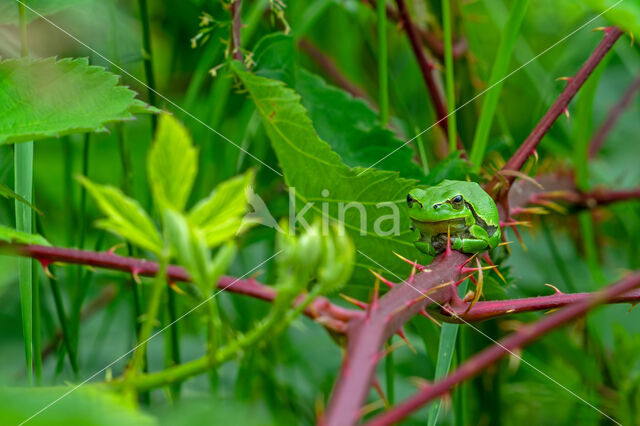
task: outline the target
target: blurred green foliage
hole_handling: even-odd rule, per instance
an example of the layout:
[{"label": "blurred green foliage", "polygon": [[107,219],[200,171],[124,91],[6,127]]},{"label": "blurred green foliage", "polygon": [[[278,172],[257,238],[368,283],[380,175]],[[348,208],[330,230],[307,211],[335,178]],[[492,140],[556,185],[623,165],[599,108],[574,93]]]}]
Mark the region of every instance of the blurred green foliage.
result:
[{"label": "blurred green foliage", "polygon": [[[435,116],[405,33],[391,22],[387,29],[390,123],[388,130],[377,123],[378,72],[376,11],[365,2],[354,0],[284,1],[243,1],[243,62],[252,66],[249,73],[226,61],[231,15],[223,2],[198,0],[150,0],[149,7],[158,108],[169,111],[183,124],[194,145],[155,158],[165,164],[156,171],[147,170],[152,131],[150,115],[136,115],[136,120],[107,125],[108,132],[49,137],[35,143],[34,203],[44,214],[37,219],[39,233],[53,245],[105,250],[123,241],[93,225],[102,215],[73,175],[115,187],[148,213],[144,226],[157,226],[159,189],[149,188],[148,177],[169,178],[170,199],[188,210],[209,194],[215,205],[216,189],[229,195],[216,205],[239,206],[234,199],[255,172],[254,189],[276,219],[289,216],[287,183],[305,198],[323,202],[322,188],[344,201],[353,201],[369,187],[370,202],[392,201],[401,206],[405,190],[415,183],[434,184],[445,178],[460,179],[469,174],[468,164],[456,154],[447,157],[446,135],[436,126],[403,147],[403,143],[434,124]],[[43,423],[147,423],[186,424],[205,419],[214,425],[234,421],[249,424],[312,424],[328,399],[341,362],[341,351],[323,328],[306,319],[296,319],[288,330],[243,351],[240,357],[218,369],[217,385],[212,392],[210,378],[200,375],[184,383],[179,403],[163,389],[152,390],[150,405],[133,408],[130,400],[89,387],[78,390],[35,419]],[[61,395],[63,383],[82,381],[132,348],[136,340],[136,302],[144,308],[152,288],[147,279],[132,292],[131,279],[117,272],[57,266],[54,270],[65,307],[84,301],[85,307],[111,290],[112,300],[77,326],[79,373],[75,375],[58,340],[44,360],[43,383],[54,388],[16,388],[26,383],[15,258],[3,256],[0,260],[0,382],[0,422],[16,423]],[[506,72],[527,65],[504,81],[489,134],[483,172],[470,177],[482,180],[514,152],[566,84],[556,78],[574,74],[602,37],[593,28],[617,23],[640,39],[640,11],[636,1],[627,0],[529,63],[537,55],[615,3],[611,1],[541,1],[529,2]],[[592,212],[594,257],[586,258],[584,229],[573,215],[553,215],[534,219],[532,230],[521,230],[526,249],[516,243],[499,256],[508,284],[486,276],[486,299],[548,295],[547,282],[564,291],[592,291],[605,284],[592,275],[594,258],[607,283],[640,266],[640,204],[628,201]],[[608,306],[593,313],[586,321],[548,335],[522,352],[522,358],[622,423],[636,423],[639,415],[638,324],[626,306]],[[87,45],[80,44],[39,17],[29,14],[29,49],[33,58],[88,58],[90,64],[105,67],[146,102],[139,16],[136,3],[114,0],[44,1],[26,2]],[[601,424],[601,414],[513,357],[468,384],[442,405],[439,424]],[[571,119],[560,118],[538,147],[540,161],[531,170],[540,173],[580,167],[576,147],[584,147],[640,70],[640,51],[625,37],[617,43],[587,96],[570,105]],[[455,62],[455,104],[461,106],[488,86],[514,0],[452,1],[454,38],[465,37],[469,51]],[[631,188],[640,186],[638,123],[640,97],[636,97],[617,123],[598,156],[589,162],[585,187]],[[434,378],[440,329],[421,316],[410,321],[408,337],[418,354],[403,347],[394,352],[395,401],[400,401],[416,391],[413,377]],[[270,311],[268,303],[222,292],[218,297],[219,316],[228,339],[252,331]],[[60,136],[69,128],[93,129],[129,114],[125,104],[109,115],[106,106],[118,97],[105,92],[102,99],[64,91],[58,94],[71,109],[108,115],[89,126],[65,118],[66,107],[57,106],[45,117],[61,124]],[[272,227],[256,226],[236,238],[238,251],[228,273],[239,277],[274,254],[277,232]],[[403,218],[403,237],[382,241],[358,235],[355,213],[350,223],[355,246],[406,276],[409,270],[393,257],[392,249],[414,258],[407,218]],[[204,354],[205,313],[187,316],[179,322],[179,346],[184,360],[192,360]],[[14,1],[0,0],[0,57],[16,58],[20,53]],[[408,1],[414,22],[441,38],[441,6],[438,0]],[[44,274],[38,276],[42,291],[42,330],[45,346],[60,327],[53,295]],[[484,101],[482,97],[457,111],[457,131],[469,152]],[[477,328],[495,340],[544,314],[532,313],[479,323]],[[492,343],[485,337],[463,326],[454,364]],[[170,364],[168,333],[149,342],[148,369],[156,372]],[[374,280],[364,272],[370,265],[358,254],[356,275],[342,291],[366,299]],[[324,62],[300,45],[302,40],[320,49],[342,76],[366,96],[364,100],[352,97]],[[1,183],[13,188],[12,146],[0,146]],[[272,102],[278,102],[295,131],[269,124]],[[0,222],[11,229],[15,223],[12,199],[0,206]],[[275,284],[278,269],[268,262],[260,270],[259,281]],[[143,250],[119,249],[119,253],[151,258],[156,245],[141,245]],[[194,306],[192,297],[177,295],[177,312],[181,315]],[[197,166],[176,167],[191,149],[198,151]],[[125,359],[95,378],[120,375],[125,367]],[[427,407],[414,414],[407,424],[425,424]],[[83,60],[44,62],[86,68]],[[170,323],[163,301],[159,323]],[[398,149],[361,176],[360,171]],[[119,96],[130,102],[130,92],[119,87]],[[518,241],[510,230],[506,232],[509,241]],[[0,99],[8,93],[0,82]]]}]

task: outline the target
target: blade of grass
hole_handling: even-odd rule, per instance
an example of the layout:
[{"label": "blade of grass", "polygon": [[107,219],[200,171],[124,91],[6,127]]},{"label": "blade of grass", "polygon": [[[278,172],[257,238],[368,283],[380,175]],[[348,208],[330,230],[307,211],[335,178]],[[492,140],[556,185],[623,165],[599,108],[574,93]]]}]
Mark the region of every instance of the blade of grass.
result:
[{"label": "blade of grass", "polygon": [[[488,85],[494,88],[485,94],[482,106],[480,119],[476,129],[470,155],[470,160],[474,167],[474,171],[478,171],[482,163],[487,147],[489,135],[503,84],[498,82],[502,79],[507,72],[507,68],[509,64],[519,32],[528,4],[528,0],[516,0],[510,12],[499,43],[495,60],[492,69]],[[487,4],[487,8],[492,7]]]},{"label": "blade of grass", "polygon": [[54,279],[49,279],[49,282],[54,301],[56,311],[63,335],[62,339],[64,347],[69,357],[70,364],[75,375],[78,374],[77,356],[70,338],[70,329],[66,315],[62,296],[58,282]]},{"label": "blade of grass", "polygon": [[[28,259],[18,259],[19,273],[19,282],[23,333],[28,381],[33,384],[33,315],[32,260]],[[15,145],[14,158],[15,192],[29,202],[33,204],[33,141],[20,143]],[[32,211],[28,205],[15,201],[15,210],[16,230],[31,234],[32,228]],[[21,48],[21,55],[24,57],[28,56],[27,39],[27,24],[24,4],[18,3],[19,13]]]},{"label": "blade of grass", "polygon": [[[393,351],[390,351],[385,358],[385,366],[386,388],[386,396],[388,404],[391,406],[394,404],[395,398],[395,369],[393,355]],[[390,338],[386,345],[387,349],[391,347],[393,338]]]},{"label": "blade of grass", "polygon": [[38,266],[35,262],[31,262],[33,282],[33,296],[32,300],[33,312],[33,343],[34,365],[34,373],[37,385],[42,385],[42,342],[41,319],[40,287],[40,285]]},{"label": "blade of grass", "polygon": [[378,49],[378,62],[379,96],[378,100],[380,112],[380,121],[383,126],[387,125],[389,117],[388,77],[387,48],[386,0],[377,0]]},{"label": "blade of grass", "polygon": [[[142,29],[142,45],[143,51],[142,55],[146,82],[148,86],[148,96],[149,104],[153,106],[157,106],[157,102],[155,90],[155,79],[153,69],[153,59],[151,42],[150,27],[148,12],[147,0],[138,0],[141,27]],[[157,118],[156,114],[151,114],[151,118],[152,128],[155,129],[157,122]]]},{"label": "blade of grass", "polygon": [[[455,424],[457,426],[465,426],[467,423],[468,411],[469,407],[468,400],[469,384],[465,382],[458,387],[454,394],[454,402]],[[468,341],[467,328],[460,328],[458,332],[456,354],[456,366],[462,364],[468,357],[468,352],[467,347]]]},{"label": "blade of grass", "polygon": [[[73,351],[69,354],[78,354],[82,304],[88,293],[89,284],[85,278],[83,268],[77,267],[75,270],[75,291],[71,305],[70,322],[72,328],[70,336],[73,348]],[[79,248],[84,248],[86,233],[86,189],[81,185],[80,192],[80,209],[78,217],[77,229],[79,233],[77,243]],[[90,144],[90,134],[86,133],[83,138],[82,153],[82,166],[81,175],[88,177],[89,172]],[[77,358],[72,362],[77,364]]]},{"label": "blade of grass", "polygon": [[[441,329],[436,367],[433,381],[437,381],[448,374],[451,364],[458,334],[459,324],[443,323]],[[436,426],[441,406],[441,399],[438,399],[430,406],[428,416],[428,426]],[[459,290],[463,295],[466,291],[467,285],[467,281],[460,284]]]},{"label": "blade of grass", "polygon": [[[573,163],[577,188],[584,191],[589,190],[589,147],[593,131],[593,106],[598,85],[611,56],[605,56],[581,90],[576,103],[576,108],[573,137],[574,143]],[[583,211],[578,215],[580,231],[583,241],[586,261],[593,280],[599,286],[605,283],[606,279],[603,275],[598,257],[598,253],[594,227],[590,211]]]},{"label": "blade of grass", "polygon": [[452,0],[444,0],[442,3],[442,16],[444,37],[445,63],[445,74],[446,96],[448,111],[448,128],[449,152],[452,153],[457,150],[457,129],[455,109],[455,91],[454,66],[452,48],[452,27],[451,4]]}]

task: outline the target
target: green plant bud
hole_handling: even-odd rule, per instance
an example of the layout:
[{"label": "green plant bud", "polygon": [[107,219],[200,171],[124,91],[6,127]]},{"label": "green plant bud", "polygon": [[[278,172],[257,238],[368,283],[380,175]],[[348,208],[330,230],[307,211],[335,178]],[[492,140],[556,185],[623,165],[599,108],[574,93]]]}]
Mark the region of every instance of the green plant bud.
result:
[{"label": "green plant bud", "polygon": [[322,293],[326,294],[334,292],[344,286],[350,277],[353,270],[353,265],[355,253],[353,244],[351,240],[342,229],[333,226],[330,235],[324,240],[324,256],[323,261],[318,273],[318,279],[319,283],[322,287]]},{"label": "green plant bud", "polygon": [[316,222],[310,229],[300,236],[298,243],[296,254],[298,259],[299,265],[304,268],[311,274],[318,266],[322,254],[323,244],[323,238],[320,232],[320,223]]},{"label": "green plant bud", "polygon": [[281,253],[276,257],[276,261],[280,268],[286,268],[291,266],[295,263],[298,243],[295,237],[288,233],[289,228],[287,220],[281,220],[280,227],[284,231],[276,234],[276,247]]}]

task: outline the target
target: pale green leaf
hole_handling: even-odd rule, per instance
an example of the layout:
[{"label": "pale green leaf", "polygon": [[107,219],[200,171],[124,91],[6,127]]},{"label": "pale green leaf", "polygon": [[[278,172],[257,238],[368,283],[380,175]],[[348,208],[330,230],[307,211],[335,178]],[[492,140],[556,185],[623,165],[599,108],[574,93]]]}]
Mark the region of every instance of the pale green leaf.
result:
[{"label": "pale green leaf", "polygon": [[23,232],[1,225],[0,226],[0,240],[8,242],[26,244],[31,244],[44,245],[49,246],[50,244],[45,238],[37,234],[32,234]]},{"label": "pale green leaf", "polygon": [[[130,399],[90,386],[85,386],[68,393],[71,387],[0,388],[0,424],[21,424],[27,420],[29,425],[40,425],[91,426],[120,424],[121,425],[152,425],[156,424],[154,419],[138,410]],[[46,406],[46,411],[39,413]]]},{"label": "pale green leaf", "polygon": [[237,176],[218,185],[208,198],[202,200],[192,209],[189,215],[190,224],[202,230],[208,247],[212,247],[232,238],[238,233],[243,222],[243,217],[247,210],[247,190],[253,181],[254,175],[252,170],[243,175]]},{"label": "pale green leaf", "polygon": [[158,254],[162,251],[163,243],[156,227],[148,215],[136,201],[129,198],[118,189],[113,187],[96,184],[83,177],[76,177],[94,199],[98,207],[108,217],[97,222],[97,226],[121,236],[134,244]]},{"label": "pale green leaf", "polygon": [[190,194],[197,171],[197,149],[193,146],[191,138],[186,129],[176,118],[168,114],[163,114],[160,119],[153,145],[149,152],[148,165],[149,182],[156,204],[160,206],[167,206],[179,211],[183,210]]},{"label": "pale green leaf", "polygon": [[[325,215],[338,222],[343,222],[357,249],[355,281],[370,283],[372,278],[366,268],[387,269],[398,275],[406,275],[410,267],[392,255],[394,251],[408,258],[424,261],[425,257],[416,250],[412,242],[418,235],[411,230],[408,216],[404,210],[406,206],[406,195],[417,181],[400,178],[397,172],[371,170],[352,169],[345,165],[337,154],[317,134],[298,95],[281,82],[253,75],[243,70],[239,63],[234,63],[235,72],[244,84],[262,116],[263,124],[275,150],[283,170],[287,186],[295,187],[296,209],[301,210],[307,202],[315,215]],[[357,202],[362,209],[345,207],[351,202]]]},{"label": "pale green leaf", "polygon": [[98,66],[89,66],[87,58],[57,60],[53,58],[41,59],[20,58],[0,61],[0,143],[12,143],[58,136],[73,133],[105,130],[105,125],[112,122],[134,119],[133,113],[141,111],[145,105],[135,98],[136,92],[118,84],[119,77]]}]

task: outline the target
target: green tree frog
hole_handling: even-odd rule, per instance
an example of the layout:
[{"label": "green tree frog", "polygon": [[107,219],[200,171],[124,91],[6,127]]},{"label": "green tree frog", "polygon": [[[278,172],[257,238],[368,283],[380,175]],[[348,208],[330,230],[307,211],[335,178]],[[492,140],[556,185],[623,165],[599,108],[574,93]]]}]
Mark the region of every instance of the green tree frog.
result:
[{"label": "green tree frog", "polygon": [[466,253],[473,253],[496,247],[501,240],[501,234],[498,211],[493,199],[475,182],[444,180],[436,186],[412,189],[407,196],[407,204],[409,208],[409,215],[414,225],[420,232],[420,239],[414,243],[419,250],[429,255],[434,256],[446,249],[448,231],[450,235],[452,248]]}]

